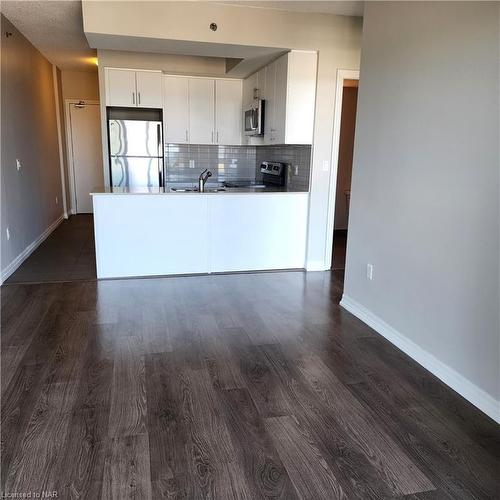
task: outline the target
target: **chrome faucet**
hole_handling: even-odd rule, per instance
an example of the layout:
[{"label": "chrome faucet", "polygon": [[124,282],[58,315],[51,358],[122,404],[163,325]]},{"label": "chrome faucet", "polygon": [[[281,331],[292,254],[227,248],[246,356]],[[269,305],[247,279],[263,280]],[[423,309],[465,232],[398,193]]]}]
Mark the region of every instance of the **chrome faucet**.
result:
[{"label": "chrome faucet", "polygon": [[205,184],[209,177],[213,176],[210,170],[206,169],[200,174],[199,179],[199,192],[204,192],[205,190]]}]

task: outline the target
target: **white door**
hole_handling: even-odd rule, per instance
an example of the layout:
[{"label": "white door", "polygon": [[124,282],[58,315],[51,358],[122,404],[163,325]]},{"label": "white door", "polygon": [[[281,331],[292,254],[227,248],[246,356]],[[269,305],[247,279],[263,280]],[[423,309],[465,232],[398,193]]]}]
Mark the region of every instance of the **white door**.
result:
[{"label": "white door", "polygon": [[137,71],[136,74],[137,98],[137,103],[138,107],[147,108],[162,108],[162,73],[154,71]]},{"label": "white door", "polygon": [[275,140],[275,118],[274,114],[275,102],[276,67],[276,62],[275,62],[266,67],[265,84],[266,99],[265,108],[265,135],[264,139],[266,144],[274,144]]},{"label": "white door", "polygon": [[107,80],[106,91],[106,102],[108,106],[137,107],[136,82],[136,75],[135,71],[116,69],[112,69],[106,68],[106,76]]},{"label": "white door", "polygon": [[90,193],[94,188],[104,186],[101,143],[100,110],[98,104],[70,104],[70,112],[69,135],[71,142],[71,154],[72,166],[73,186],[73,205],[77,213],[89,213],[93,212],[92,202]]},{"label": "white door", "polygon": [[242,84],[241,80],[216,80],[216,143],[228,145],[240,145],[242,137]]},{"label": "white door", "polygon": [[189,136],[191,144],[213,144],[215,139],[214,134],[214,79],[191,78],[189,82]]},{"label": "white door", "polygon": [[164,76],[163,80],[164,96],[164,120],[165,124],[164,129],[165,141],[168,143],[189,143],[189,138],[188,132],[189,128],[189,124],[188,120],[189,116],[188,85],[188,78]]}]

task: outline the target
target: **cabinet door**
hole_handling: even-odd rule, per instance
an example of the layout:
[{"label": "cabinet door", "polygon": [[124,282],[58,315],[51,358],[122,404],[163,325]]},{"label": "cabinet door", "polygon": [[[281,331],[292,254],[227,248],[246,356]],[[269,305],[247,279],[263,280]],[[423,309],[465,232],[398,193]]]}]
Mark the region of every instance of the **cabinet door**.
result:
[{"label": "cabinet door", "polygon": [[248,77],[243,81],[243,95],[242,102],[245,107],[250,106],[254,99],[254,89],[258,88],[258,73],[254,73]]},{"label": "cabinet door", "polygon": [[161,72],[143,71],[137,71],[136,74],[137,96],[137,103],[138,107],[147,108],[162,108],[162,91],[161,86],[162,76]]},{"label": "cabinet door", "polygon": [[116,69],[106,69],[106,77],[107,81],[106,90],[106,104],[110,106],[137,107],[136,83],[136,75],[135,71]]},{"label": "cabinet door", "polygon": [[228,145],[240,145],[242,136],[242,82],[239,80],[216,80],[215,85],[216,91],[215,95],[216,103],[216,143]]},{"label": "cabinet door", "polygon": [[292,51],[288,55],[287,111],[286,114],[286,142],[292,144],[312,144],[313,138],[316,89],[317,53],[306,51]]},{"label": "cabinet door", "polygon": [[267,67],[263,68],[257,72],[257,87],[259,90],[260,98],[263,99],[267,99],[266,95],[266,75]]},{"label": "cabinet door", "polygon": [[189,79],[189,136],[191,144],[213,144],[215,139],[214,135],[214,80],[210,79],[194,78]]},{"label": "cabinet door", "polygon": [[285,144],[287,94],[288,74],[288,53],[275,61],[275,72],[276,70],[275,82],[273,118],[273,124],[275,131],[273,135],[273,143],[281,144]]},{"label": "cabinet door", "polygon": [[275,112],[274,114],[275,106],[275,94],[276,72],[276,64],[275,62],[266,67],[265,90],[266,95],[265,114],[265,129],[264,140],[266,144],[275,144]]},{"label": "cabinet door", "polygon": [[189,137],[188,133],[189,125],[188,78],[166,76],[163,78],[164,102],[165,141],[168,143],[189,143]]}]

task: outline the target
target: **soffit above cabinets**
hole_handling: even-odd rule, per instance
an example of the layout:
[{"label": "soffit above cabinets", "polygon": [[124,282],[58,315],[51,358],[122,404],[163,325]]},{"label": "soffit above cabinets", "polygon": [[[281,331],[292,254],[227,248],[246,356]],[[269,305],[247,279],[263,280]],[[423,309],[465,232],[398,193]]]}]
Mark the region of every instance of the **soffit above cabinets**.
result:
[{"label": "soffit above cabinets", "polygon": [[127,52],[180,55],[224,59],[226,69],[226,76],[234,78],[244,78],[266,65],[288,51],[287,48],[248,46],[203,42],[197,42],[177,40],[172,40],[144,37],[136,37],[97,33],[85,33],[91,46],[101,50],[109,50]]},{"label": "soffit above cabinets", "polygon": [[245,78],[290,50],[318,50],[322,46],[343,45],[341,33],[352,25],[360,25],[359,18],[341,16],[316,12],[303,12],[233,5],[216,2],[100,2],[82,0],[84,31],[91,47],[101,50],[170,54],[222,58],[226,61],[226,77]]}]

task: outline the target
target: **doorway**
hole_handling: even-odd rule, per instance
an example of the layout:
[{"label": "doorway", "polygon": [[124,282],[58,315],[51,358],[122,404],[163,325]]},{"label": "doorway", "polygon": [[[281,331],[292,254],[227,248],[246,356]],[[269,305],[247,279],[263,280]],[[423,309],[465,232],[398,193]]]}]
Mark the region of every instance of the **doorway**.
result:
[{"label": "doorway", "polygon": [[337,83],[335,103],[335,120],[334,125],[332,163],[334,167],[330,181],[329,215],[326,254],[326,262],[332,271],[343,272],[346,264],[347,240],[351,192],[351,182],[356,116],[359,79],[359,71],[351,70],[337,70]]},{"label": "doorway", "polygon": [[66,100],[66,120],[68,152],[68,164],[71,199],[71,213],[93,213],[93,208],[90,193],[95,187],[102,186],[104,182],[103,175],[100,112],[99,103],[95,101],[79,100]]},{"label": "doorway", "polygon": [[343,91],[339,144],[339,148],[335,203],[335,210],[333,244],[332,253],[331,269],[336,270],[345,270],[348,224],[351,188],[352,167],[358,92],[358,80],[354,79],[345,79],[343,83]]}]

